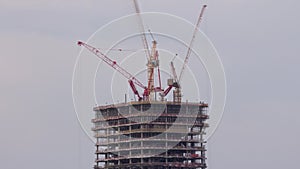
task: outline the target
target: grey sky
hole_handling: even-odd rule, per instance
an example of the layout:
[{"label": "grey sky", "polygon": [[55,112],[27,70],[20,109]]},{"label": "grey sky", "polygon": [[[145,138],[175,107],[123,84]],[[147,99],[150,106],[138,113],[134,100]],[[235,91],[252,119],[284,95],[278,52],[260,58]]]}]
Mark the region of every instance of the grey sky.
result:
[{"label": "grey sky", "polygon": [[[15,169],[21,167],[28,169],[46,168],[79,169],[92,167],[94,158],[94,146],[82,131],[77,121],[73,106],[71,88],[73,68],[77,55],[80,50],[75,43],[78,39],[86,39],[101,26],[112,20],[134,12],[130,0],[68,1],[33,0],[23,1],[0,0],[0,55],[1,59],[0,66],[0,120],[0,130],[1,134],[0,149],[0,168],[7,169]],[[300,136],[299,129],[300,109],[298,105],[300,96],[299,64],[300,16],[300,2],[293,0],[280,1],[276,0],[257,0],[249,1],[227,0],[219,1],[206,1],[209,6],[202,29],[213,42],[220,54],[226,72],[228,89],[227,101],[223,119],[215,135],[210,139],[208,160],[210,169],[231,168],[235,169],[266,168],[278,169],[284,168],[295,169],[299,168],[298,160]],[[140,0],[142,11],[167,12],[184,18],[194,23],[197,18],[202,3],[196,0],[182,1],[166,0],[162,2],[158,0],[147,1]]]}]

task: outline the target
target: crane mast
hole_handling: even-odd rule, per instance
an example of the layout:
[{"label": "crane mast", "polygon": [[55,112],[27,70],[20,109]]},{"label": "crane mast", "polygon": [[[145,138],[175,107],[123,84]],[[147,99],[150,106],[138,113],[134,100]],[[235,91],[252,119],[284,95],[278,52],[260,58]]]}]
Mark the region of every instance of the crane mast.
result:
[{"label": "crane mast", "polygon": [[[156,48],[157,47],[157,43],[154,39],[152,42],[152,48],[150,58],[148,61],[147,65],[148,77],[148,82],[149,96],[149,100],[155,100],[155,96],[156,92],[158,92],[162,91],[161,87],[160,76],[159,63],[158,56],[158,52]],[[158,75],[159,86],[157,87],[155,87],[154,76],[154,69],[157,69]]]},{"label": "crane mast", "polygon": [[178,79],[177,75],[174,64],[173,65],[173,61],[171,61],[170,64],[173,77],[174,81],[174,83],[178,83]]},{"label": "crane mast", "polygon": [[173,87],[175,87],[175,90],[173,92],[173,101],[176,102],[181,102],[182,95],[181,94],[181,88],[179,84],[178,79],[176,72],[175,67],[173,63],[173,61],[171,61],[170,66],[171,66],[171,70],[173,75]]}]

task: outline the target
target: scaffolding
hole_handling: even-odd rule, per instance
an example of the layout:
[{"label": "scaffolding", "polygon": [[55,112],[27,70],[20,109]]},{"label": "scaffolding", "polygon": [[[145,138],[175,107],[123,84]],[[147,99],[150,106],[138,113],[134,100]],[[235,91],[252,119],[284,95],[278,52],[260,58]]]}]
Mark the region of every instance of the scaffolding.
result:
[{"label": "scaffolding", "polygon": [[208,105],[204,103],[195,103],[155,102],[149,102],[143,101],[141,102],[132,102],[113,105],[99,106],[94,108],[95,114],[95,118],[91,120],[95,126],[91,129],[95,132],[96,144],[96,152],[95,169],[199,169],[203,169],[207,167],[206,162],[206,154],[205,141],[203,136],[208,125],[205,121],[210,117],[206,114]]}]

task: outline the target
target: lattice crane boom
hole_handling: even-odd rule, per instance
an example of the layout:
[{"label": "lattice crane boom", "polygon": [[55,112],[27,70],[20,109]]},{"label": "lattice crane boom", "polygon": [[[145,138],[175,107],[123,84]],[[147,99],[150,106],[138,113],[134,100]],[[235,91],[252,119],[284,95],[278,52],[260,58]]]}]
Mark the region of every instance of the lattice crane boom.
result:
[{"label": "lattice crane boom", "polygon": [[136,94],[139,98],[140,101],[142,98],[139,94],[134,84],[135,84],[140,87],[144,89],[144,90],[144,94],[146,94],[149,92],[145,92],[146,91],[148,90],[146,86],[145,86],[137,79],[131,74],[119,65],[118,65],[116,61],[114,61],[109,58],[99,50],[96,48],[90,45],[80,41],[79,40],[77,44],[80,46],[83,46],[98,57],[99,58],[123,75],[126,79],[127,78],[130,85],[135,95]]},{"label": "lattice crane boom", "polygon": [[192,49],[195,38],[198,31],[198,28],[202,20],[204,12],[207,6],[208,5],[203,5],[203,6],[200,13],[197,23],[196,23],[192,38],[189,45],[187,53],[185,58],[184,63],[180,72],[178,81],[180,84],[181,78],[182,80],[183,73],[185,69],[189,59]]},{"label": "lattice crane boom", "polygon": [[140,10],[137,0],[133,0],[135,9],[138,19],[138,24],[140,31],[141,35],[142,33],[141,39],[142,37],[142,41],[144,48],[147,59],[149,60],[151,55],[149,50],[149,46],[146,38],[144,25],[143,22],[142,18],[140,14]]}]

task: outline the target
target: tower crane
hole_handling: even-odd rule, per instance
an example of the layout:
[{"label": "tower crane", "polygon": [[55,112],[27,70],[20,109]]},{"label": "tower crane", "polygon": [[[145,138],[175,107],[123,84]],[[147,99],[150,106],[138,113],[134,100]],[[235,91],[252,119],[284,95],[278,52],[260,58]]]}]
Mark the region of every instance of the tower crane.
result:
[{"label": "tower crane", "polygon": [[[177,76],[175,70],[173,63],[172,61],[171,63],[171,67],[173,74],[173,79],[175,83],[176,81],[176,85],[172,85],[175,87],[175,90],[173,94],[173,98],[175,102],[181,102],[181,98],[182,96],[181,92],[181,88],[180,84],[183,74],[184,71],[188,63],[188,62],[192,49],[195,38],[198,31],[198,29],[203,17],[205,9],[206,9],[207,5],[203,5],[203,6],[200,13],[199,17],[195,26],[191,41],[190,42],[187,52],[187,53],[185,57],[183,65],[179,75],[179,77],[177,80]],[[175,74],[176,76],[174,76]]]},{"label": "tower crane", "polygon": [[170,64],[173,77],[174,80],[173,85],[175,87],[179,87],[177,74],[175,68],[174,63],[173,65],[173,61],[171,61]]},{"label": "tower crane", "polygon": [[175,67],[173,63],[173,61],[171,61],[170,64],[173,76],[173,85],[171,86],[175,87],[175,90],[173,92],[173,101],[176,102],[181,102],[181,96],[182,98],[181,91],[181,87],[179,83],[177,74],[176,73]]},{"label": "tower crane", "polygon": [[[112,60],[109,58],[98,49],[88,44],[81,41],[78,41],[77,44],[84,47],[106,63],[117,71],[121,74],[127,79],[128,79],[129,84],[133,92],[138,98],[139,101],[150,101],[149,99],[149,95],[152,94],[148,91],[153,90],[155,91],[153,92],[165,92],[161,87],[157,87],[149,86],[150,82],[148,80],[148,87],[144,85],[136,78],[126,70],[120,66],[117,62]],[[143,89],[144,89],[143,95],[141,97],[136,87],[136,85]],[[157,52],[154,47],[153,52],[154,50],[157,56]]]},{"label": "tower crane", "polygon": [[[145,99],[150,100],[155,100],[155,96],[156,92],[163,92],[161,85],[160,72],[159,65],[158,52],[156,49],[157,45],[157,41],[153,38],[153,36],[151,32],[150,33],[153,39],[151,53],[150,53],[148,44],[146,36],[142,18],[140,14],[140,9],[137,0],[133,0],[134,5],[135,9],[138,19],[138,24],[140,31],[143,44],[147,59],[147,64],[148,78],[148,98]],[[159,86],[157,87],[155,87],[154,75],[154,70],[157,69],[157,73]]]}]

